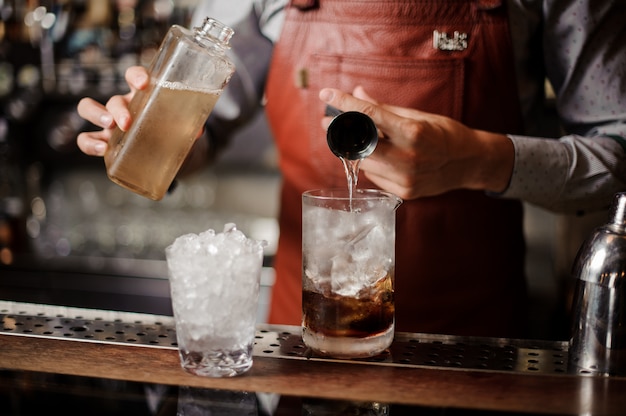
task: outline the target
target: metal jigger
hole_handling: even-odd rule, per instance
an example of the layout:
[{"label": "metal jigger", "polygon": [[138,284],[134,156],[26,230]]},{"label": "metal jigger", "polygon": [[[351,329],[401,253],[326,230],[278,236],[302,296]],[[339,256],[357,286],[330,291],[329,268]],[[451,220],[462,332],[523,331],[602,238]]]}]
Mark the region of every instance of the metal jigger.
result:
[{"label": "metal jigger", "polygon": [[626,192],[616,194],[611,210],[608,223],[596,229],[580,248],[574,266],[574,275],[577,279],[572,311],[572,329],[569,350],[569,370],[581,374],[626,375]]},{"label": "metal jigger", "polygon": [[378,141],[378,134],[376,126],[371,118],[365,114],[354,111],[348,112],[339,112],[332,121],[329,126],[327,132],[327,143],[332,152],[338,157],[349,160],[356,160],[368,157],[376,148]]}]

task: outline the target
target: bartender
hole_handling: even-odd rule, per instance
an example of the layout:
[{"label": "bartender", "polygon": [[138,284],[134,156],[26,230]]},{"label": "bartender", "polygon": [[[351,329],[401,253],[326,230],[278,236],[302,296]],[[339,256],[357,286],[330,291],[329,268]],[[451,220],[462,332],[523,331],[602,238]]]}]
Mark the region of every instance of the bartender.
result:
[{"label": "bartender", "polygon": [[[381,133],[377,150],[361,164],[360,188],[378,187],[394,193],[406,200],[397,211],[396,275],[396,328],[400,331],[511,337],[524,337],[527,321],[522,200],[559,212],[588,212],[608,207],[615,192],[626,189],[626,9],[619,2],[582,0],[555,2],[508,0],[354,1],[342,0],[242,1],[205,1],[198,6],[196,24],[207,15],[235,28],[232,53],[238,69],[198,139],[186,168],[201,165],[214,156],[232,132],[264,107],[276,142],[282,176],[280,236],[275,262],[276,276],[269,321],[278,324],[301,324],[301,193],[309,189],[347,186],[344,170],[326,145],[324,127],[330,120],[323,115],[327,104],[344,111],[361,111],[371,116]],[[81,116],[103,129],[78,136],[78,145],[85,154],[102,156],[114,126],[127,130],[131,121],[126,105],[136,90],[147,87],[146,71],[135,66],[126,73],[132,92],[111,98],[105,106],[87,97],[77,106]],[[546,76],[555,90],[557,109],[565,136],[552,138],[545,132],[544,83]]]}]

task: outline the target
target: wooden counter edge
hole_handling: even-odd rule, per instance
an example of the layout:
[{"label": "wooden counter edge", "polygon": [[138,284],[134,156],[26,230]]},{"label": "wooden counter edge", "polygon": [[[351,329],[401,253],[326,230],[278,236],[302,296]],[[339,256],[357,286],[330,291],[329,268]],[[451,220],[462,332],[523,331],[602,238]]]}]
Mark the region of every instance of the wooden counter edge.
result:
[{"label": "wooden counter edge", "polygon": [[176,350],[5,335],[0,335],[0,368],[8,370],[33,371],[151,383],[274,393],[284,395],[390,403],[437,407],[446,407],[551,414],[617,414],[626,408],[626,379],[564,375],[539,375],[427,368],[400,368],[391,366],[255,357],[253,368],[245,375],[232,378],[208,378],[191,375],[182,370]]}]

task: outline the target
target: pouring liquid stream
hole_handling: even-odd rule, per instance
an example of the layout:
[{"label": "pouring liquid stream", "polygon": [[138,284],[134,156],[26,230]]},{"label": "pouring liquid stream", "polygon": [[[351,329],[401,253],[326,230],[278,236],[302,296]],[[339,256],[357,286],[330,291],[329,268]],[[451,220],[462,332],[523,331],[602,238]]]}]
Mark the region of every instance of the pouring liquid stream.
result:
[{"label": "pouring liquid stream", "polygon": [[360,166],[361,161],[372,153],[376,147],[378,140],[378,132],[376,126],[371,118],[365,114],[356,111],[342,112],[335,108],[329,106],[326,110],[326,116],[334,115],[334,117],[327,129],[327,142],[330,149],[342,162],[347,179],[349,200],[349,209],[353,212],[353,198],[356,191]]},{"label": "pouring liquid stream", "polygon": [[360,166],[362,159],[350,160],[343,157],[339,157],[342,162],[346,176],[349,194],[349,203],[351,213],[353,210],[352,204],[353,194],[356,190],[358,182],[358,177]]}]

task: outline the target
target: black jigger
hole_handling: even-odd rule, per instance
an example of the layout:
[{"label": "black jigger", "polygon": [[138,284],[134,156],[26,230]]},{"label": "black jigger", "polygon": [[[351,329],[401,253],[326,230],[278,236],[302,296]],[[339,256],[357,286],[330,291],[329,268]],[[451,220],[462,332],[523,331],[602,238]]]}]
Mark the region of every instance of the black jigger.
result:
[{"label": "black jigger", "polygon": [[339,113],[331,122],[327,130],[327,142],[330,149],[335,155],[343,159],[354,160],[362,159],[370,155],[376,147],[378,140],[378,134],[376,126],[371,118],[363,113],[354,111]]}]

